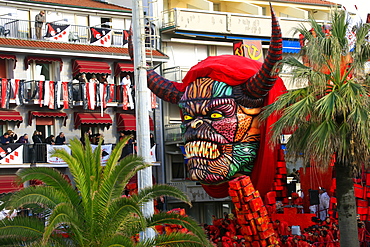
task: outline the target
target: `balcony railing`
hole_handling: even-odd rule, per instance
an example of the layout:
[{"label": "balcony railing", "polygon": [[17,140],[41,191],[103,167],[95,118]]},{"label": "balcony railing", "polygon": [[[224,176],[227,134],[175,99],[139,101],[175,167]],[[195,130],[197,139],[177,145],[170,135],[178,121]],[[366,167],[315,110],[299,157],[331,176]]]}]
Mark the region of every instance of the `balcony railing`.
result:
[{"label": "balcony railing", "polygon": [[[0,148],[5,151],[5,150],[9,150],[9,148],[13,150],[20,146],[21,145],[23,145],[23,151],[22,156],[23,162],[19,162],[21,163],[18,165],[25,164],[26,164],[48,163],[47,160],[47,144],[45,143],[29,144],[23,144],[9,143],[11,144],[4,145],[0,144]],[[112,144],[112,149],[114,148],[116,144]],[[2,158],[4,159],[8,156],[6,156]],[[2,152],[2,156],[4,156],[3,154]],[[54,145],[57,146],[59,145]]]},{"label": "balcony railing", "polygon": [[[35,23],[34,21],[23,20],[7,18],[0,18],[0,36],[2,37],[22,39],[29,39],[36,40]],[[63,22],[51,22],[54,24],[61,27],[62,26],[69,25],[68,30],[68,39],[59,40],[58,42],[76,43],[85,44],[90,44],[91,34],[89,26],[75,25],[71,25],[67,23]],[[123,46],[125,41],[124,29],[116,29],[104,28],[112,31],[111,46]],[[47,32],[47,28],[46,25],[43,25],[42,30],[42,34],[44,37]],[[47,42],[47,39],[43,37],[42,40]],[[55,42],[54,39],[49,41]]]},{"label": "balcony railing", "polygon": [[[252,36],[271,37],[271,28],[266,28],[271,26],[271,16],[264,16],[234,13],[211,11],[177,8],[164,11],[163,14],[163,23],[162,32],[165,32],[170,29],[180,30],[192,32],[215,33],[220,34],[226,37],[229,35],[239,35]],[[297,18],[279,18],[279,21],[282,31],[283,38],[292,38],[293,36],[293,28],[297,27],[299,21],[299,23],[308,27],[310,23],[306,20]],[[298,33],[293,37],[298,38]]]},{"label": "balcony railing", "polygon": [[[35,80],[30,81],[24,81],[22,86],[19,89],[22,96],[23,103],[28,104],[39,104],[40,95],[39,82],[41,81]],[[107,103],[116,103],[118,104],[123,103],[123,85],[107,84],[105,99],[107,100]],[[68,88],[70,97],[73,101],[74,105],[80,105],[84,100],[84,96],[86,93],[85,89],[86,87],[85,83],[69,83]],[[10,99],[15,100],[14,90],[10,90]],[[60,100],[63,100],[63,88],[62,86],[60,96]],[[42,99],[46,98],[44,97],[45,91],[44,92],[45,85],[43,89],[43,94],[41,98]],[[100,96],[100,92],[98,89],[95,95]],[[111,90],[113,93],[112,95]]]}]

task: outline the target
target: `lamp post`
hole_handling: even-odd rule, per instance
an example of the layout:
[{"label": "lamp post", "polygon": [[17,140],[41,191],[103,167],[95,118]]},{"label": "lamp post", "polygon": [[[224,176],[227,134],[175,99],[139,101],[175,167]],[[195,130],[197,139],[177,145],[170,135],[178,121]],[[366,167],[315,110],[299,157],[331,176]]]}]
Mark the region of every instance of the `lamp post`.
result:
[{"label": "lamp post", "polygon": [[[144,16],[142,0],[133,0],[132,17],[134,60],[136,92],[135,91],[136,99],[136,127],[137,141],[138,155],[143,157],[145,162],[149,163],[151,162],[150,147],[149,115],[149,109],[150,97],[149,90],[147,87],[147,80],[146,61],[144,27]],[[139,190],[153,185],[152,180],[152,167],[148,167],[138,172],[138,186]],[[142,205],[142,210],[144,217],[151,217],[154,213],[154,203],[152,201]],[[154,238],[154,232],[152,228],[147,228],[146,231],[141,233],[141,239]]]}]

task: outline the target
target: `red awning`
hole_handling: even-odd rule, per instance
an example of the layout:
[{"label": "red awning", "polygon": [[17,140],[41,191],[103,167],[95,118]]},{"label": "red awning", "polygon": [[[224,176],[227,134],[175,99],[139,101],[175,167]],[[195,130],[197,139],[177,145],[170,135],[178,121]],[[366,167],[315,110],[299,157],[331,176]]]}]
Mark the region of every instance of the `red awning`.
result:
[{"label": "red awning", "polygon": [[116,63],[115,66],[115,76],[117,76],[122,72],[134,72],[134,66],[132,62],[122,62],[120,63]]},{"label": "red awning", "polygon": [[16,56],[14,55],[0,54],[0,59],[6,59],[15,60],[16,62]]},{"label": "red awning", "polygon": [[14,60],[14,69],[16,68],[16,64],[17,60],[15,55],[4,54],[0,54],[0,59],[3,59]]},{"label": "red awning", "polygon": [[[136,119],[135,115],[131,114],[117,113],[116,120],[117,118],[117,127],[118,131],[136,131]],[[154,131],[154,123],[151,117],[149,117],[149,122],[150,130]]]},{"label": "red awning", "polygon": [[18,124],[23,121],[23,119],[19,112],[15,111],[0,111],[0,121],[13,121],[18,122]]},{"label": "red awning", "polygon": [[32,125],[32,121],[33,117],[59,117],[64,118],[64,125],[65,127],[67,116],[67,114],[63,112],[52,112],[34,111],[30,111],[29,114],[29,125]]},{"label": "red awning", "polygon": [[75,129],[76,129],[82,124],[99,124],[110,125],[112,124],[112,120],[109,114],[105,113],[104,112],[102,117],[101,114],[102,113],[93,112],[95,113],[75,113],[74,119],[75,125]]},{"label": "red awning", "polygon": [[25,59],[25,66],[27,70],[29,65],[31,61],[41,62],[46,63],[59,62],[60,64],[60,71],[61,71],[63,66],[63,62],[61,58],[51,57],[32,56],[26,56]]},{"label": "red awning", "polygon": [[96,61],[78,60],[74,60],[73,63],[72,69],[73,77],[74,77],[79,74],[83,73],[102,74],[111,74],[111,69],[109,64],[105,62]]}]

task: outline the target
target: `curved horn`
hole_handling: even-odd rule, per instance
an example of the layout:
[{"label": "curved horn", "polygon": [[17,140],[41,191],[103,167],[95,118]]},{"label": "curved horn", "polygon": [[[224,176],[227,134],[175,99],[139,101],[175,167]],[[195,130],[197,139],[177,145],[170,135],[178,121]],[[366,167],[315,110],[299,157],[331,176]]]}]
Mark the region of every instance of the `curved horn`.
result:
[{"label": "curved horn", "polygon": [[[184,93],[180,91],[175,87],[174,82],[168,80],[164,78],[158,74],[153,70],[148,70],[147,73],[147,85],[150,90],[157,96],[163,100],[164,100],[171,103],[177,104],[181,98],[183,94]],[[133,60],[133,50],[132,35],[133,31],[131,26],[129,31],[128,40],[128,49],[131,60]]]},{"label": "curved horn", "polygon": [[171,81],[166,79],[160,75],[158,74],[153,70],[148,70],[147,75],[147,79],[148,79],[147,83],[148,87],[155,95],[164,100],[171,103],[177,104],[181,98],[183,94],[184,93],[180,91],[175,87],[174,82]]},{"label": "curved horn", "polygon": [[267,55],[261,68],[257,73],[246,81],[246,83],[241,86],[242,90],[245,95],[250,97],[256,99],[262,98],[267,95],[269,91],[273,86],[275,82],[278,77],[277,71],[273,71],[275,64],[282,59],[282,35],[280,27],[274,11],[270,3],[271,14],[272,18],[272,32],[271,37],[270,44]]}]

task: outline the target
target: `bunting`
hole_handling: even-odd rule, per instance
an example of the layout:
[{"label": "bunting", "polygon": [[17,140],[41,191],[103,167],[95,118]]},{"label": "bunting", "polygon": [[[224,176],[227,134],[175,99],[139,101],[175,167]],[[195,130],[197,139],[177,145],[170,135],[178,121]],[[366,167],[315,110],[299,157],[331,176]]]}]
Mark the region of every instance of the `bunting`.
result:
[{"label": "bunting", "polygon": [[64,82],[66,81],[62,82],[63,90],[63,105],[64,109],[69,109],[69,104],[68,89],[68,82]]},{"label": "bunting", "polygon": [[111,46],[111,41],[112,37],[111,32],[112,34],[112,30],[105,28],[99,28],[91,27],[90,30],[91,35],[90,42],[91,45],[95,45],[107,47]]},{"label": "bunting", "polygon": [[8,79],[4,78],[1,81],[1,108],[9,109],[7,108],[9,108],[10,90]]},{"label": "bunting", "polygon": [[49,81],[49,98],[48,105],[49,109],[55,109],[55,86],[54,81]]},{"label": "bunting", "polygon": [[39,87],[39,94],[38,92],[39,98],[39,106],[42,107],[43,105],[42,101],[43,99],[43,93],[44,81],[40,81],[38,82],[39,86],[38,89]]},{"label": "bunting", "polygon": [[[19,89],[18,94],[16,98],[16,101],[17,105],[23,105],[24,103],[24,91],[25,87],[24,85],[25,81],[23,80],[18,80],[19,84]],[[17,82],[17,79],[16,80]]]},{"label": "bunting", "polygon": [[108,92],[109,90],[109,98],[108,102],[112,102],[114,98],[114,90],[115,88],[113,84],[110,84],[109,87]]},{"label": "bunting", "polygon": [[69,32],[70,34],[69,28],[70,30],[70,26],[69,24],[65,25],[63,25],[52,23],[47,23],[46,26],[47,32],[45,36],[43,37],[47,40],[54,41],[68,42]]},{"label": "bunting", "polygon": [[87,101],[88,109],[93,110],[95,110],[95,106],[96,102],[95,98],[96,94],[96,83],[92,82],[88,82],[86,83],[86,87]]}]

